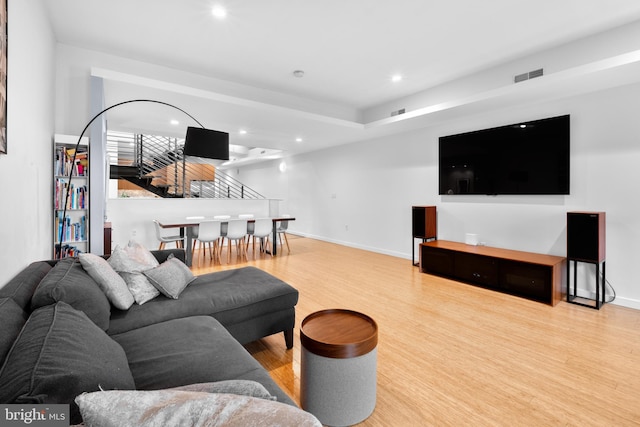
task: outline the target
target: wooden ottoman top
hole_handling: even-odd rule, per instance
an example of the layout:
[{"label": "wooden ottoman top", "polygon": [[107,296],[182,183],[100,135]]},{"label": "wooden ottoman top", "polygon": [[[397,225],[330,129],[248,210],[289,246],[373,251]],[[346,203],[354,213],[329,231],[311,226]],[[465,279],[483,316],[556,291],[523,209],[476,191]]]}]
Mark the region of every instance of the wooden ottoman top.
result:
[{"label": "wooden ottoman top", "polygon": [[312,313],[302,321],[300,333],[301,343],[304,348],[314,354],[321,356],[333,358],[353,358],[367,354],[377,346],[377,323],[368,316],[358,312],[342,309],[329,309]]}]

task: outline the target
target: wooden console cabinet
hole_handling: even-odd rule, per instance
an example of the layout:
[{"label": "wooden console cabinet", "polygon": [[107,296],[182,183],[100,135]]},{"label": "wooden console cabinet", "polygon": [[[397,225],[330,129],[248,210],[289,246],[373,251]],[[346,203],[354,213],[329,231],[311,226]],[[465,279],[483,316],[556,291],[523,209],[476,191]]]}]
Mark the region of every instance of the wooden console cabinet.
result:
[{"label": "wooden console cabinet", "polygon": [[566,269],[566,259],[562,257],[481,246],[475,246],[449,241],[437,240],[420,244],[420,271],[440,276],[549,304],[556,305],[563,297],[563,293],[566,288],[563,283]]}]

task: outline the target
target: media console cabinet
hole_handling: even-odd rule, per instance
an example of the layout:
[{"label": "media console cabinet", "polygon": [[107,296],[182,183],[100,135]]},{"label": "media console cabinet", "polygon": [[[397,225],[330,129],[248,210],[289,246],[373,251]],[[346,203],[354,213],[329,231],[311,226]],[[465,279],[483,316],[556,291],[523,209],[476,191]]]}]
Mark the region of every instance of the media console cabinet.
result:
[{"label": "media console cabinet", "polygon": [[566,287],[563,281],[566,269],[566,258],[562,257],[482,246],[474,246],[456,242],[437,240],[420,244],[420,271],[426,273],[440,276],[545,303],[555,306],[562,298]]}]

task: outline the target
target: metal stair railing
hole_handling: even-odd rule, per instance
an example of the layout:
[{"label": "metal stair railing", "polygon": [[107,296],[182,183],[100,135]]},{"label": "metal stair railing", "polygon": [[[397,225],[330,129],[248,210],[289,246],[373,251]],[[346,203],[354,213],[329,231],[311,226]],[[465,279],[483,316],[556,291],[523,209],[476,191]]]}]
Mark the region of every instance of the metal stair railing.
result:
[{"label": "metal stair railing", "polygon": [[220,171],[207,159],[191,158],[183,156],[183,140],[170,137],[112,132],[107,132],[107,146],[113,178],[126,179],[162,197],[191,197],[229,199],[264,199],[265,197],[231,176]]}]

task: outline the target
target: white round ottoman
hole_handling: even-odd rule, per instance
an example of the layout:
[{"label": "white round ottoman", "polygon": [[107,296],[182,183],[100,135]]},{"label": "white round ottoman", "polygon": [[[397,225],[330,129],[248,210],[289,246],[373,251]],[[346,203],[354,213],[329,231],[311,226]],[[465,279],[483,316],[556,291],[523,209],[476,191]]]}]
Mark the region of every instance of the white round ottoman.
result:
[{"label": "white round ottoman", "polygon": [[312,313],[303,320],[300,331],[301,343],[301,407],[316,416],[322,424],[330,426],[346,426],[356,424],[369,417],[375,408],[376,400],[377,358],[377,325],[375,321],[362,313],[341,309],[331,309]]}]

